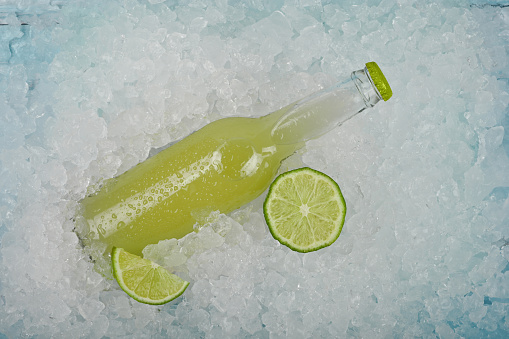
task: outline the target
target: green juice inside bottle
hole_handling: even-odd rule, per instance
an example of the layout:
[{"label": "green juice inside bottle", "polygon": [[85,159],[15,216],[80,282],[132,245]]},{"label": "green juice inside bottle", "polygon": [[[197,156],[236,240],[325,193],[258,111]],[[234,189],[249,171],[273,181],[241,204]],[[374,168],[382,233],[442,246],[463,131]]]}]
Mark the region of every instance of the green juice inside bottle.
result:
[{"label": "green juice inside bottle", "polygon": [[81,200],[83,218],[87,227],[79,233],[84,243],[99,240],[111,246],[120,247],[139,256],[145,246],[170,238],[180,238],[193,231],[196,214],[218,211],[228,213],[244,205],[262,194],[268,187],[277,173],[282,161],[303,146],[305,141],[322,135],[366,108],[371,107],[382,99],[387,100],[392,93],[385,78],[375,63],[367,63],[365,69],[353,72],[350,78],[330,88],[320,91],[261,118],[248,118],[240,117],[220,119],[211,123],[117,177],[107,180],[99,191]]}]

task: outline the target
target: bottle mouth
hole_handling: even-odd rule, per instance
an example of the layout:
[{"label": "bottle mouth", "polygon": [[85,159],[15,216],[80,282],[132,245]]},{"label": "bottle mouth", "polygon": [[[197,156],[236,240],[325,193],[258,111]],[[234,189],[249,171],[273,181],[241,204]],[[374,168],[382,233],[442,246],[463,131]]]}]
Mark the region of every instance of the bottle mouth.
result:
[{"label": "bottle mouth", "polygon": [[380,98],[387,102],[392,96],[392,90],[386,78],[378,65],[374,62],[367,62],[366,65],[366,72],[370,81],[374,86]]},{"label": "bottle mouth", "polygon": [[383,99],[379,91],[370,77],[367,68],[366,68],[352,72],[351,77],[357,89],[363,100],[366,107],[364,108],[373,107],[377,103]]}]

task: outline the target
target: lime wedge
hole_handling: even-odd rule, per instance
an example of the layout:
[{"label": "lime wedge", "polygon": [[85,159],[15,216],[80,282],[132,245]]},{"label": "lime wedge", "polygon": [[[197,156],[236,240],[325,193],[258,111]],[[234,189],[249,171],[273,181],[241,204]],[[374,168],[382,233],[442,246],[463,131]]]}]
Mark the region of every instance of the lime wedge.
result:
[{"label": "lime wedge", "polygon": [[180,296],[186,289],[190,283],[169,272],[159,265],[151,261],[130,253],[121,248],[114,247],[112,251],[112,260],[113,274],[121,288],[130,296],[139,302],[154,305],[158,305],[166,303]]},{"label": "lime wedge", "polygon": [[303,252],[314,251],[332,244],[338,237],[343,227],[346,211],[346,205],[339,187],[336,182],[324,173],[306,167],[284,173],[277,177],[270,187],[264,205],[264,213],[267,225],[274,238],[294,251]]},{"label": "lime wedge", "polygon": [[374,62],[366,62],[366,68],[375,86],[385,102],[392,97],[392,90],[386,78],[382,72],[379,66]]}]

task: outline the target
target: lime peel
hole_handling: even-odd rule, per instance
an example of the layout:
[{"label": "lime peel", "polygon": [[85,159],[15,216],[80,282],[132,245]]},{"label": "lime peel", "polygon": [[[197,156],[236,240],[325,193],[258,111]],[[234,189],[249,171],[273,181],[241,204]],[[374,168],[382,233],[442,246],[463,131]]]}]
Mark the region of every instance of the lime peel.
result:
[{"label": "lime peel", "polygon": [[335,242],[341,232],[344,223],[346,212],[346,205],[338,184],[331,178],[325,174],[307,167],[304,167],[284,173],[277,177],[271,185],[264,203],[264,214],[266,222],[273,237],[284,245],[295,251],[302,252],[314,251],[328,246]]},{"label": "lime peel", "polygon": [[114,247],[112,251],[112,262],[113,274],[119,285],[128,295],[139,302],[154,305],[159,305],[164,304],[173,300],[180,296],[185,291],[190,283],[169,272],[158,264],[128,252],[121,248]]}]

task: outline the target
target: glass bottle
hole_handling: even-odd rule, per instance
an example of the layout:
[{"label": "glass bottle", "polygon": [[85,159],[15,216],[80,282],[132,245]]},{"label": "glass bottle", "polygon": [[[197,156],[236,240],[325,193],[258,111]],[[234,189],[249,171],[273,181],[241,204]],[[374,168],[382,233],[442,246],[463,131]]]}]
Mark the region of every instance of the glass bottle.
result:
[{"label": "glass bottle", "polygon": [[117,177],[107,180],[97,192],[84,198],[81,202],[84,227],[80,232],[80,237],[85,244],[97,240],[102,241],[111,246],[121,247],[134,254],[140,255],[144,247],[164,239],[180,238],[193,231],[197,216],[218,210],[222,213],[228,213],[242,206],[262,194],[273,180],[283,160],[305,145],[306,141],[319,137],[367,108],[372,107],[381,100],[389,100],[392,92],[383,74],[375,62],[369,62],[364,69],[352,72],[351,77],[329,88],[320,91],[260,118],[237,117],[220,119],[209,124]]}]

